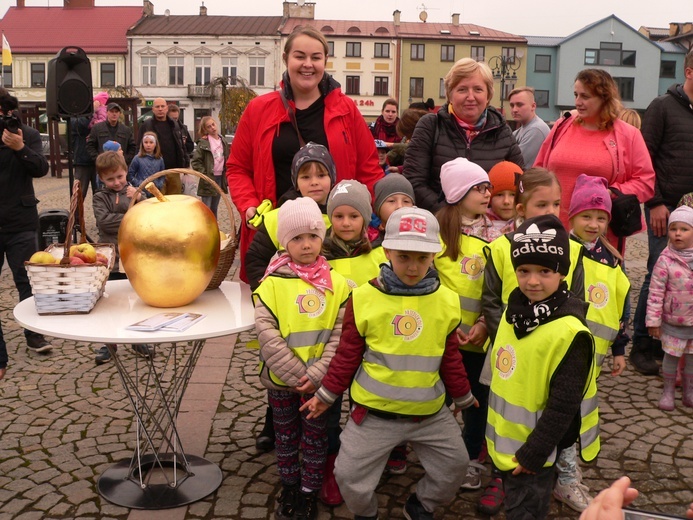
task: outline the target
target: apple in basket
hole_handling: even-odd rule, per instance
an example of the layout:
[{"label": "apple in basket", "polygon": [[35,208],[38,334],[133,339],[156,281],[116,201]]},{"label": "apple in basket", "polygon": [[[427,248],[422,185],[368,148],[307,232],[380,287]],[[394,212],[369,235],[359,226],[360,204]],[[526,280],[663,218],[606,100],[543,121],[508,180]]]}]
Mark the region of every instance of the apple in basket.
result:
[{"label": "apple in basket", "polygon": [[83,244],[72,245],[69,252],[69,257],[76,257],[80,259],[85,263],[91,264],[96,262],[97,254],[95,248],[91,244],[87,243],[81,243]]},{"label": "apple in basket", "polygon": [[216,269],[220,253],[220,237],[216,219],[211,211],[197,198],[184,195],[162,195],[151,182],[146,188],[157,196],[137,203],[126,212],[119,229],[118,244],[122,265],[134,290],[145,303],[157,307],[175,307],[185,305],[195,300],[207,287]]},{"label": "apple in basket", "polygon": [[46,251],[38,251],[31,256],[29,260],[30,263],[43,264],[56,264],[56,258],[50,253]]}]

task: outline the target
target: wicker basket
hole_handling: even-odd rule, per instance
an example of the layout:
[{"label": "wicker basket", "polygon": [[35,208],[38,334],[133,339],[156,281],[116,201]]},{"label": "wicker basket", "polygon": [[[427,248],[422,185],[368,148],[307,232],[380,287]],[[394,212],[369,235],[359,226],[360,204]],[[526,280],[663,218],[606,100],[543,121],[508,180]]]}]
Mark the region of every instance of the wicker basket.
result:
[{"label": "wicker basket", "polygon": [[[218,288],[225,279],[233,263],[234,259],[240,240],[240,225],[237,226],[235,221],[232,204],[228,195],[212,180],[207,176],[194,170],[185,168],[175,168],[158,172],[150,176],[143,180],[137,190],[138,193],[144,190],[146,185],[154,180],[171,173],[184,174],[189,174],[206,181],[216,189],[227,208],[229,217],[233,222],[231,232],[228,234],[229,238],[222,242],[219,260],[215,271],[205,291]],[[130,201],[133,206],[136,196]]]},{"label": "wicker basket", "polygon": [[79,216],[80,230],[80,244],[86,241],[82,195],[79,182],[75,180],[70,206],[70,213],[67,226],[65,244],[52,244],[45,250],[61,263],[51,264],[44,264],[25,262],[25,266],[31,284],[38,315],[81,314],[89,313],[102,295],[107,280],[115,261],[115,245],[100,243],[92,244],[98,253],[105,255],[108,259],[108,265],[96,264],[87,264],[71,265],[68,260],[76,214]]}]

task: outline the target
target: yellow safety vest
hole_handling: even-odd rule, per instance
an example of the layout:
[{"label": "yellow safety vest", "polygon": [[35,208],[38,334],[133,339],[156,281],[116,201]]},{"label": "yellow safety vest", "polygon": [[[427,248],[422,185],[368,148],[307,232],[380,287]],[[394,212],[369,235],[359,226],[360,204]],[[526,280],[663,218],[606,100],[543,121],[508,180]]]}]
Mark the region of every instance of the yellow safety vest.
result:
[{"label": "yellow safety vest", "polygon": [[[477,237],[461,234],[459,240],[461,255],[456,261],[444,256],[445,248],[435,257],[434,264],[440,278],[441,283],[458,294],[461,313],[461,322],[460,327],[466,334],[476,322],[481,313],[481,300],[484,282],[484,272],[486,261],[484,249],[489,243]],[[464,350],[481,353],[485,352],[487,345],[480,347],[469,345],[460,347]]]},{"label": "yellow safety vest", "polygon": [[[561,364],[577,333],[591,333],[575,316],[565,316],[542,325],[521,339],[517,339],[511,326],[503,316],[498,330],[491,357],[492,375],[486,433],[488,451],[495,465],[502,471],[508,471],[518,466],[512,459],[534,430],[547,404],[550,384],[556,370]],[[580,412],[581,416],[580,435],[581,458],[588,462],[595,459],[600,449],[598,403],[594,361],[593,357],[592,370],[587,380]],[[555,447],[543,467],[548,467],[555,463],[557,453]]]},{"label": "yellow safety vest", "polygon": [[334,259],[328,261],[334,270],[338,272],[345,277],[351,289],[361,286],[370,280],[378,276],[381,263],[387,262],[383,248],[379,246],[367,253],[359,256]]},{"label": "yellow safety vest", "polygon": [[[332,269],[331,273],[333,288],[333,292],[328,291],[324,294],[300,278],[287,278],[271,275],[264,280],[253,294],[254,302],[258,297],[276,318],[279,325],[280,334],[294,354],[303,361],[306,366],[310,366],[321,358],[326,343],[330,337],[340,308],[349,297],[350,291],[345,279]],[[270,378],[276,385],[287,386],[275,374],[269,371]],[[261,357],[260,371],[264,370],[265,362]]]},{"label": "yellow safety vest", "polygon": [[[512,263],[511,258],[510,235],[515,232],[511,232],[496,239],[484,249],[486,260],[491,256],[493,260],[493,265],[502,281],[503,285],[501,298],[504,306],[507,306],[510,293],[518,286],[517,278]],[[582,245],[572,240],[570,242],[570,267],[566,280],[569,290],[572,284],[575,266],[579,263],[582,249]]]},{"label": "yellow safety vest", "polygon": [[620,266],[612,266],[596,261],[583,254],[585,299],[589,304],[586,319],[588,326],[595,339],[595,350],[597,373],[599,375],[603,361],[610,347],[617,337],[620,326],[620,321],[630,286],[630,282]]},{"label": "yellow safety vest", "polygon": [[445,387],[439,373],[447,336],[456,329],[460,320],[459,299],[455,293],[442,285],[432,294],[417,296],[389,295],[368,283],[352,291],[352,298],[355,323],[360,335],[365,338],[366,347],[363,359],[350,388],[350,397],[357,403],[369,409],[407,416],[428,416],[437,413],[445,404]]},{"label": "yellow safety vest", "polygon": [[[278,238],[278,215],[279,209],[275,209],[262,215],[262,221],[264,224],[268,234],[274,245],[277,250],[283,249],[279,243]],[[327,229],[331,228],[331,223],[327,214],[322,214]]]}]

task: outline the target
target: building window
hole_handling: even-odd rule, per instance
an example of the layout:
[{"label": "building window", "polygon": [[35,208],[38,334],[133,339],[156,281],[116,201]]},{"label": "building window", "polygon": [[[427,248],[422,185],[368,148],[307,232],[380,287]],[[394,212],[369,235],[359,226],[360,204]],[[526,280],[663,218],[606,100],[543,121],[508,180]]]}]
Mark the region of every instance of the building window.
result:
[{"label": "building window", "polygon": [[414,98],[423,99],[424,85],[424,78],[420,78],[412,77],[410,80],[410,86],[409,97]]},{"label": "building window", "polygon": [[211,58],[207,57],[194,57],[195,73],[195,84],[199,86],[204,85],[209,85],[211,78]]},{"label": "building window", "polygon": [[12,87],[12,66],[10,65],[6,65],[8,66],[3,66],[2,68],[3,76],[2,74],[3,82],[3,86],[6,87]]},{"label": "building window", "polygon": [[142,69],[142,85],[156,85],[157,63],[157,57],[141,57]]},{"label": "building window", "polygon": [[634,78],[626,77],[614,77],[620,96],[623,101],[633,101],[634,97]]},{"label": "building window", "polygon": [[419,61],[425,59],[425,44],[411,44],[411,55],[410,59]]},{"label": "building window", "polygon": [[390,58],[390,43],[374,43],[374,56],[377,58]]},{"label": "building window", "polygon": [[507,63],[515,64],[516,51],[516,47],[502,47],[502,55],[506,60]]},{"label": "building window", "polygon": [[381,96],[389,96],[389,77],[374,77],[374,95]]},{"label": "building window", "polygon": [[45,87],[45,63],[30,63],[31,79],[31,87]]},{"label": "building window", "polygon": [[471,50],[470,57],[476,61],[479,62],[484,62],[485,60],[485,47],[483,46],[471,46]]},{"label": "building window", "polygon": [[184,57],[169,57],[169,85],[184,85]]},{"label": "building window", "polygon": [[346,57],[361,57],[361,42],[346,42]]},{"label": "building window", "polygon": [[236,86],[238,70],[237,72],[238,61],[238,57],[227,57],[222,59],[222,76],[229,79],[227,85]]},{"label": "building window", "polygon": [[447,98],[447,92],[445,86],[445,82],[444,78],[440,78],[439,89],[439,97],[443,99]]},{"label": "building window", "polygon": [[328,57],[334,57],[334,41],[328,41]]},{"label": "building window", "polygon": [[599,49],[585,49],[585,65],[591,65],[614,66],[636,66],[636,51],[632,50],[622,50],[622,43],[618,42],[601,42]]},{"label": "building window", "polygon": [[662,60],[660,64],[660,78],[675,78],[676,74],[676,61]]},{"label": "building window", "polygon": [[249,79],[250,85],[257,86],[264,86],[265,80],[265,57],[250,57],[249,59],[250,75]]},{"label": "building window", "polygon": [[100,83],[102,87],[114,87],[116,84],[116,80],[115,63],[102,63],[100,66]]},{"label": "building window", "polygon": [[455,45],[441,45],[441,61],[446,62],[455,62]]},{"label": "building window", "polygon": [[539,55],[539,54],[535,56],[535,65],[534,72],[544,72],[548,73],[551,72],[551,55]]},{"label": "building window", "polygon": [[360,76],[346,76],[346,95],[360,95]]},{"label": "building window", "polygon": [[549,107],[549,90],[535,90],[534,94],[535,100],[537,107]]}]

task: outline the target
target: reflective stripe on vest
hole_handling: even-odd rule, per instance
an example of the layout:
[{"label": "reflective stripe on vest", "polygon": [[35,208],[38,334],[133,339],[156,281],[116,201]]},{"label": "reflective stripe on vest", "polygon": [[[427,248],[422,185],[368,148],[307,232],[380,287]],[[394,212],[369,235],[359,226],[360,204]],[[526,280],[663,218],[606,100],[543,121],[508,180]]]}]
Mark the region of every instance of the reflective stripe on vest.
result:
[{"label": "reflective stripe on vest", "polygon": [[596,261],[583,254],[585,300],[590,304],[587,313],[587,324],[595,339],[595,352],[597,367],[597,376],[601,370],[601,366],[609,348],[617,338],[621,319],[630,286],[630,282],[620,266],[615,267]]},{"label": "reflective stripe on vest", "polygon": [[[287,278],[271,275],[264,280],[252,295],[254,299],[259,298],[277,320],[281,336],[286,340],[287,345],[306,366],[310,366],[321,358],[325,345],[331,335],[340,308],[348,298],[350,291],[345,279],[334,271],[330,271],[334,291],[323,294],[311,285],[299,278]],[[269,377],[276,385],[287,386],[270,369]],[[261,359],[261,370],[265,361]]]},{"label": "reflective stripe on vest", "polygon": [[[466,334],[475,323],[481,314],[481,300],[484,282],[484,271],[486,262],[484,248],[488,246],[488,242],[473,236],[463,235],[459,239],[460,256],[454,260],[448,257],[444,257],[445,247],[435,258],[434,263],[442,284],[454,291],[458,294],[461,312],[461,328]],[[462,349],[477,352],[484,352],[484,348],[470,345],[465,345]]]},{"label": "reflective stripe on vest", "polygon": [[445,390],[439,371],[447,337],[459,324],[460,315],[458,295],[441,285],[434,293],[418,296],[392,295],[384,293],[369,282],[353,290],[352,297],[355,324],[360,335],[365,338],[366,348],[362,363],[355,376],[350,389],[351,399],[367,408],[402,415],[423,416],[435,414],[444,406]]},{"label": "reflective stripe on vest", "polygon": [[[278,240],[278,215],[279,209],[275,209],[262,215],[262,221],[265,227],[269,237],[277,250],[282,249],[282,248]],[[323,214],[323,220],[328,230],[331,226],[331,223],[327,215]]]},{"label": "reflective stripe on vest", "polygon": [[[497,467],[505,472],[518,466],[512,460],[520,446],[525,443],[542,415],[548,400],[550,383],[573,341],[577,333],[589,333],[588,329],[574,316],[565,316],[542,325],[527,336],[517,339],[510,324],[502,317],[491,356],[492,378],[490,390],[487,432],[487,442],[489,453]],[[598,406],[594,360],[586,383],[580,410],[581,421],[580,428],[581,457],[588,462],[597,456],[600,448]],[[543,466],[551,466],[555,461],[555,452],[547,460]]]},{"label": "reflective stripe on vest", "polygon": [[346,278],[348,285],[353,289],[364,284],[379,275],[381,263],[387,262],[384,251],[382,247],[377,247],[365,254],[353,257],[334,259],[328,261],[332,268]]}]

